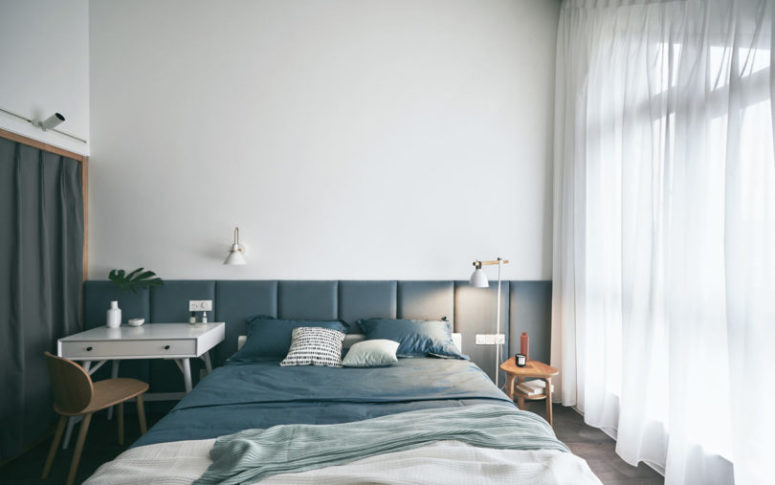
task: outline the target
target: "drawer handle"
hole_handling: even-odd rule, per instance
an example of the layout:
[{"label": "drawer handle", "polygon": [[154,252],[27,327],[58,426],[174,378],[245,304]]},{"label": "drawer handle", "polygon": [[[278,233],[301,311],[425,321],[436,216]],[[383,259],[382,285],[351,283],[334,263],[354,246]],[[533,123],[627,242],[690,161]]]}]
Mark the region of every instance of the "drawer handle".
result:
[{"label": "drawer handle", "polygon": [[92,351],[93,349],[93,347],[91,346],[89,346],[85,349],[88,351]]},{"label": "drawer handle", "polygon": [[168,350],[170,349],[170,345],[166,345],[162,348],[164,348],[164,350]]}]

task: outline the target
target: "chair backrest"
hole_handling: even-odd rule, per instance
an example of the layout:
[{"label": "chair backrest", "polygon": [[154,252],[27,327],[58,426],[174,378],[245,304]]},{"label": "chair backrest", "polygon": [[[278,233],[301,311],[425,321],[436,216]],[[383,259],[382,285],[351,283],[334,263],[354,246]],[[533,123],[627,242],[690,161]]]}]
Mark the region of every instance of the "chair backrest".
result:
[{"label": "chair backrest", "polygon": [[57,412],[69,414],[77,414],[88,406],[92,399],[94,391],[93,383],[88,373],[81,366],[70,360],[45,352],[46,362],[54,395],[55,407]]}]

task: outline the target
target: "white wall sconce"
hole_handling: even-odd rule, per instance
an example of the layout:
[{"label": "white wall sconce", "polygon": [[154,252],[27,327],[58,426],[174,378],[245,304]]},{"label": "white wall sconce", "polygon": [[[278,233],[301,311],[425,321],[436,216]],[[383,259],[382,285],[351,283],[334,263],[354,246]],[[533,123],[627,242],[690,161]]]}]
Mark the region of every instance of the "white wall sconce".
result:
[{"label": "white wall sconce", "polygon": [[[503,264],[508,264],[510,260],[505,260],[499,257],[495,260],[484,261],[476,260],[472,263],[475,269],[470,278],[470,285],[477,288],[485,288],[489,287],[489,282],[486,274],[482,268],[485,265],[498,265],[498,282],[496,306],[496,335],[500,335],[501,307],[501,269]],[[499,368],[501,361],[501,344],[497,344],[496,348],[495,363],[495,383],[497,387],[499,383]]]},{"label": "white wall sconce", "polygon": [[245,251],[244,247],[240,244],[239,239],[239,228],[235,226],[234,233],[234,240],[228,255],[224,262],[225,265],[245,265],[246,261],[244,257]]}]

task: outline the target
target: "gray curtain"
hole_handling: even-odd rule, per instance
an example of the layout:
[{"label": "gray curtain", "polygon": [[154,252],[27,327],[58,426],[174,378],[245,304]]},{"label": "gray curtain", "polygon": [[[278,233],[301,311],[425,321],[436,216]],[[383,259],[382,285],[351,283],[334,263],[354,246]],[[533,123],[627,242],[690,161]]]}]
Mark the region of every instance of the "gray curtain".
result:
[{"label": "gray curtain", "polygon": [[54,420],[49,380],[43,356],[44,350],[55,352],[57,338],[77,331],[80,326],[82,262],[82,249],[84,229],[81,165],[78,161],[0,138],[0,390],[0,461],[19,455],[31,445],[45,437]]}]

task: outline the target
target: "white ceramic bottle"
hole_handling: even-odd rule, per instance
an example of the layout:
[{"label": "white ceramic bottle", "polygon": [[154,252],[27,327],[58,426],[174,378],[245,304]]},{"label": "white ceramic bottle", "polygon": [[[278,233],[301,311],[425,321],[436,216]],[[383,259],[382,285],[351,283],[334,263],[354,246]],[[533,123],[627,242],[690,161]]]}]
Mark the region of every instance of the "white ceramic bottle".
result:
[{"label": "white ceramic bottle", "polygon": [[117,328],[121,326],[122,312],[118,305],[118,301],[111,301],[111,307],[107,311],[107,318],[106,323],[107,327],[112,328]]}]

